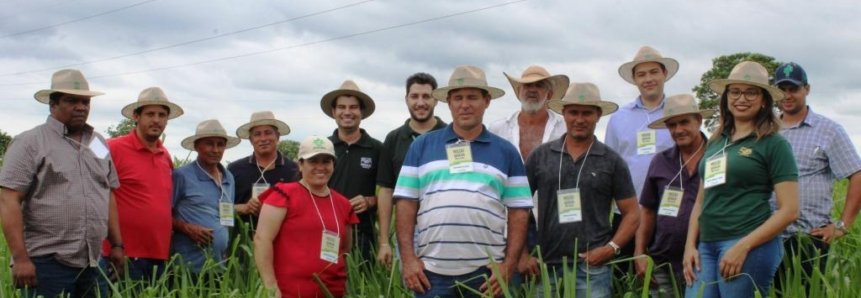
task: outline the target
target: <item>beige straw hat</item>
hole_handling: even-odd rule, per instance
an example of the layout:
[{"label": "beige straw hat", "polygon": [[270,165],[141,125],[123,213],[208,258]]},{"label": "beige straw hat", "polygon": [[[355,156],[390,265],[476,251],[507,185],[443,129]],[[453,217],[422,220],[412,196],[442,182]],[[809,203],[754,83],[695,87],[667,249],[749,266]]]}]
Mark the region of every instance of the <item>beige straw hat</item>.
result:
[{"label": "beige straw hat", "polygon": [[678,71],[679,67],[679,63],[675,59],[663,57],[660,52],[648,46],[644,46],[639,49],[634,58],[633,61],[621,65],[618,70],[620,76],[626,81],[632,84],[636,84],[633,79],[633,69],[639,64],[647,62],[656,62],[661,64],[667,69],[667,76],[665,82],[670,80]]},{"label": "beige straw hat", "polygon": [[133,119],[134,110],[140,107],[151,105],[157,105],[166,106],[170,111],[167,119],[173,119],[180,116],[184,113],[183,109],[175,103],[170,102],[163,90],[157,87],[152,87],[145,89],[140,93],[137,101],[127,105],[121,110],[122,115],[129,119]]},{"label": "beige straw hat", "polygon": [[591,83],[572,83],[569,87],[564,97],[560,100],[552,100],[548,102],[548,107],[556,113],[561,114],[565,106],[572,105],[587,105],[599,107],[602,112],[602,116],[606,116],[618,110],[618,105],[614,102],[602,100],[597,86]]},{"label": "beige straw hat", "polygon": [[68,94],[95,97],[93,96],[105,95],[101,92],[91,91],[90,92],[88,82],[79,70],[73,69],[64,69],[54,73],[53,75],[50,89],[40,90],[34,94],[34,98],[41,103],[48,104],[51,93],[64,93]]},{"label": "beige straw hat", "polygon": [[553,75],[551,76],[547,70],[540,66],[534,65],[528,67],[522,74],[520,78],[513,77],[503,72],[503,73],[509,81],[513,88],[516,96],[519,96],[521,86],[525,84],[533,83],[544,80],[552,81],[553,91],[553,95],[550,100],[560,99],[563,97],[570,82],[568,77],[564,75]]},{"label": "beige straw hat", "polygon": [[490,95],[491,99],[495,99],[503,96],[505,92],[498,88],[488,86],[486,77],[484,71],[477,66],[460,66],[456,67],[449,81],[448,86],[436,89],[432,93],[433,97],[442,102],[446,102],[446,99],[450,91],[458,89],[469,88],[475,88],[487,91]]},{"label": "beige straw hat", "polygon": [[766,69],[760,63],[749,61],[738,63],[733,69],[727,79],[719,79],[709,82],[709,88],[713,91],[719,94],[723,94],[729,84],[744,84],[756,86],[764,89],[771,94],[774,101],[778,101],[785,98],[785,93],[781,90],[769,84],[769,75]]},{"label": "beige straw hat", "polygon": [[680,94],[667,97],[664,101],[663,114],[665,116],[652,122],[648,126],[649,128],[654,129],[666,128],[664,121],[677,116],[689,114],[700,114],[703,118],[707,118],[715,114],[716,111],[712,110],[700,110],[695,97],[688,94]]},{"label": "beige straw hat", "polygon": [[273,112],[269,111],[260,111],[252,114],[249,122],[239,127],[236,132],[237,136],[242,139],[250,139],[250,130],[258,126],[268,125],[276,127],[281,137],[290,133],[290,127],[284,122],[276,119]]},{"label": "beige straw hat", "polygon": [[346,80],[340,87],[340,88],[330,92],[323,96],[321,100],[321,108],[328,117],[333,118],[332,109],[332,104],[338,97],[343,95],[354,96],[364,103],[365,108],[362,112],[362,119],[368,118],[375,110],[375,104],[372,98],[360,90],[356,83],[351,80]]},{"label": "beige straw hat", "polygon": [[218,120],[214,119],[210,120],[206,120],[197,125],[196,131],[195,135],[185,138],[181,143],[182,147],[189,150],[194,150],[194,142],[200,139],[210,137],[219,137],[227,139],[226,146],[227,149],[237,146],[241,141],[239,138],[227,135],[226,131]]}]

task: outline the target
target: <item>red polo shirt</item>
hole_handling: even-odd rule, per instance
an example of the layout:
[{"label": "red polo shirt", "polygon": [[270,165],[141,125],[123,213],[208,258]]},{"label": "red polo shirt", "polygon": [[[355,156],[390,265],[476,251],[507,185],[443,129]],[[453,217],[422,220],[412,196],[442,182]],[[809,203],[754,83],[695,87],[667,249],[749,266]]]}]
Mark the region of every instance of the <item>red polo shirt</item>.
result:
[{"label": "red polo shirt", "polygon": [[[171,203],[173,166],[171,157],[160,141],[155,152],[149,150],[140,142],[135,129],[127,135],[108,140],[108,144],[120,181],[120,187],[115,190],[121,233],[125,247],[125,255],[131,258],[168,259],[172,224]],[[103,254],[107,255],[110,250],[110,242],[103,241]]]}]

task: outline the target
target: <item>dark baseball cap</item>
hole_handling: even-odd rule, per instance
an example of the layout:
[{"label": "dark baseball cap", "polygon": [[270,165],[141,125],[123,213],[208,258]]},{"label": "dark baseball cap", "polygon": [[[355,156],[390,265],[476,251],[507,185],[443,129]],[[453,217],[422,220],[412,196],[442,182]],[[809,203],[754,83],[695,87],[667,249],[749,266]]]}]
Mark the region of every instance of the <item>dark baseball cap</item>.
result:
[{"label": "dark baseball cap", "polygon": [[799,65],[793,62],[789,62],[778,67],[775,72],[775,80],[774,85],[779,85],[780,83],[787,82],[791,83],[797,86],[806,86],[808,82],[807,76],[805,70]]}]

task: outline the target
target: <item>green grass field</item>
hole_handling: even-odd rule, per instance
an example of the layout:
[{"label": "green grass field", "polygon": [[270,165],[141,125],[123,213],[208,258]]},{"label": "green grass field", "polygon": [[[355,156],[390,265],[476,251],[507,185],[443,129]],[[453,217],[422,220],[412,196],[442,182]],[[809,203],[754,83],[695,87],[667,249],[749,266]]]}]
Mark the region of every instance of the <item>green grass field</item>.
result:
[{"label": "green grass field", "polygon": [[[151,281],[139,284],[128,282],[120,282],[111,285],[111,292],[114,297],[266,297],[254,264],[240,264],[235,257],[227,263],[227,270],[219,277],[207,283],[201,282],[194,282],[186,270],[178,266],[168,267],[168,274],[160,280]],[[853,286],[851,282],[861,280],[861,254],[857,253],[861,245],[861,228],[856,224],[852,229],[852,233],[832,245],[830,255],[815,260],[785,259],[790,266],[797,267],[803,262],[813,262],[824,261],[828,263],[825,272],[816,271],[810,278],[814,281],[822,281],[813,286],[810,293],[805,293],[801,283],[802,278],[799,273],[786,277],[783,289],[773,289],[768,297],[775,297],[774,290],[781,290],[785,297],[861,297],[861,287]],[[410,293],[401,284],[398,270],[387,270],[372,261],[362,260],[352,255],[348,260],[348,292],[350,297],[411,297]],[[18,293],[11,285],[10,254],[4,238],[0,238],[0,298],[20,297]],[[614,297],[648,297],[647,293],[640,282],[631,274],[626,277],[614,280]],[[834,218],[840,217],[847,186],[846,180],[836,183]],[[509,289],[504,297],[530,297],[537,287],[546,285],[539,284],[528,284],[519,289]],[[249,240],[236,242],[232,248],[232,256],[253,256]],[[573,285],[572,277],[566,276],[560,285]],[[246,232],[240,239],[249,239]]]}]

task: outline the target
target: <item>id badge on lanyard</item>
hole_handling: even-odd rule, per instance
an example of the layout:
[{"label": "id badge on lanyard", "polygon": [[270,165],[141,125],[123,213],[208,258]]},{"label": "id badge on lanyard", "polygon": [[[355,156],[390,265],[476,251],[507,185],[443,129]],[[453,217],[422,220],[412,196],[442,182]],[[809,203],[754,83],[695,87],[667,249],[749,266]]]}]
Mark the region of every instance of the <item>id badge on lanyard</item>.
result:
[{"label": "id badge on lanyard", "polygon": [[252,185],[252,189],[251,200],[253,200],[259,202],[259,195],[268,189],[271,186],[267,183],[253,183]]},{"label": "id badge on lanyard", "polygon": [[637,155],[647,155],[656,153],[657,149],[656,142],[656,131],[651,129],[647,130],[639,131],[637,133]]},{"label": "id badge on lanyard", "polygon": [[704,188],[709,188],[720,185],[724,184],[726,182],[727,174],[727,157],[725,153],[721,153],[723,154],[713,156],[709,158],[706,162],[705,168],[705,172]]},{"label": "id badge on lanyard", "polygon": [[220,224],[224,226],[230,227],[234,227],[234,207],[233,203],[229,202],[223,202],[219,201],[219,212]]},{"label": "id badge on lanyard", "polygon": [[320,256],[321,259],[328,262],[337,264],[338,260],[338,254],[340,245],[340,239],[337,233],[328,230],[324,230],[322,234]]},{"label": "id badge on lanyard", "polygon": [[469,142],[462,142],[458,143],[452,144],[446,146],[446,152],[449,165],[449,169],[451,174],[472,172],[474,170],[473,166],[471,150]]},{"label": "id badge on lanyard", "polygon": [[582,221],[582,212],[580,191],[578,187],[571,189],[563,189],[557,191],[559,218],[559,223],[573,223]]},{"label": "id badge on lanyard", "polygon": [[680,188],[668,186],[666,187],[662,196],[660,207],[658,213],[660,215],[675,217],[677,217],[682,203],[684,191]]}]

